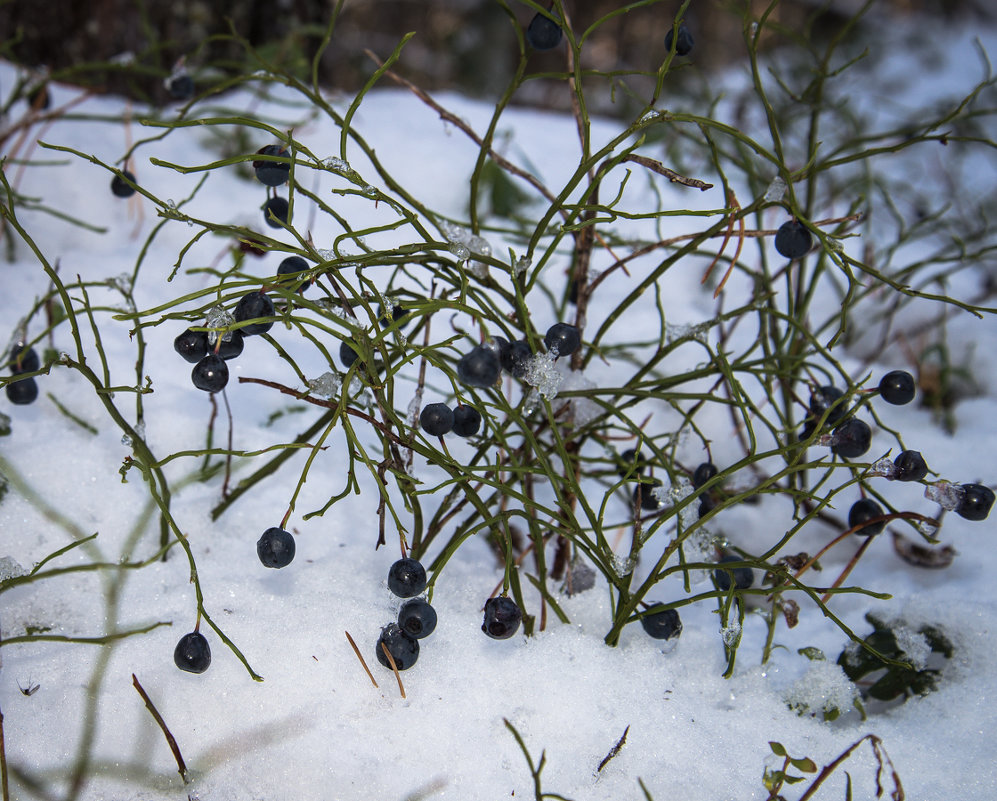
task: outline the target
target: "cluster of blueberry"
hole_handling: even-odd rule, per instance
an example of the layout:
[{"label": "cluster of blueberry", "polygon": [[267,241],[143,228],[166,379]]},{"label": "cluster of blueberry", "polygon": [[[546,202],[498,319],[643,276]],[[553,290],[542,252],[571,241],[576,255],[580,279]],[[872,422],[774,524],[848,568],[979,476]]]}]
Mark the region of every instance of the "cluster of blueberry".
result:
[{"label": "cluster of blueberry", "polygon": [[[22,375],[40,370],[40,360],[35,350],[19,340],[13,347],[7,365],[13,376]],[[18,405],[30,404],[36,400],[39,392],[37,382],[33,376],[27,376],[18,381],[6,384],[5,392],[11,403]]]},{"label": "cluster of blueberry", "polygon": [[[290,208],[288,200],[276,194],[276,188],[286,183],[290,175],[290,161],[273,161],[266,158],[253,160],[253,166],[257,179],[266,186],[274,189],[274,195],[269,195],[262,208],[264,219],[267,225],[273,228],[280,228],[289,224],[289,218]],[[288,159],[288,150],[278,145],[267,145],[256,152],[258,156]]]}]

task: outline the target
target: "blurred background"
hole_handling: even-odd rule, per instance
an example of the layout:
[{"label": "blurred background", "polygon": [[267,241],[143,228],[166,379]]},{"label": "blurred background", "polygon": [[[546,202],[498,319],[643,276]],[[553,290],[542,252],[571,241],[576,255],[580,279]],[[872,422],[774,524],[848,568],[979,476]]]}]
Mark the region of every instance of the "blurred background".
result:
[{"label": "blurred background", "polygon": [[[0,57],[49,72],[53,78],[159,103],[167,100],[163,80],[179,58],[184,57],[200,91],[227,72],[261,68],[234,40],[220,36],[234,31],[270,63],[306,76],[336,2],[330,0],[189,0],[0,0]],[[396,71],[428,90],[453,89],[475,96],[493,97],[502,91],[518,63],[520,45],[509,12],[496,0],[344,0],[331,46],[326,49],[320,64],[320,79],[329,87],[355,92],[375,68],[365,49],[387,58],[407,31],[417,32],[404,50]],[[616,16],[598,29],[586,44],[583,67],[601,70],[655,71],[664,56],[663,39],[681,5],[680,0],[666,0]],[[757,0],[693,0],[686,17],[696,42],[694,60],[701,69],[719,66],[743,56],[742,12],[749,3],[757,16],[769,5]],[[851,14],[864,4],[859,0],[781,0],[771,16],[773,20],[816,40],[834,34]],[[968,16],[993,18],[997,11],[996,0],[872,0],[872,12],[865,25],[875,25],[884,12],[927,15],[938,19]],[[573,29],[582,32],[598,19],[627,5],[624,0],[565,0]],[[547,94],[542,82],[533,82],[516,96],[516,102],[560,106],[566,93]],[[564,45],[553,51],[531,56],[529,70],[543,72],[565,69]],[[517,0],[507,2],[519,25],[525,26],[536,12]]]}]

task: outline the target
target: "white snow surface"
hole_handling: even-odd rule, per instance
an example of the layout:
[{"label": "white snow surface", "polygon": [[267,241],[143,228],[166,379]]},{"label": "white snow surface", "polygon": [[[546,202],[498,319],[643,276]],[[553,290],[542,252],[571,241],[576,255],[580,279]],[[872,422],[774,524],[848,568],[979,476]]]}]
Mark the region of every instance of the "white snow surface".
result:
[{"label": "white snow surface", "polygon": [[[959,554],[945,570],[918,569],[899,560],[886,534],[875,539],[847,582],[890,594],[888,601],[843,594],[831,602],[831,610],[859,635],[868,633],[864,612],[938,625],[957,647],[936,692],[863,720],[851,711],[832,724],[791,710],[785,699],[832,688],[840,701],[848,692],[826,676],[822,686],[797,648],[819,646],[833,662],[848,638],[802,597],[799,627],[778,627],[772,658],[760,664],[765,621],[748,610],[734,675],[726,680],[721,628],[713,603],[682,606],[683,634],[667,653],[636,624],[625,627],[618,648],[605,645],[612,598],[601,575],[592,590],[559,598],[570,625],[551,617],[542,633],[494,642],[481,633],[481,607],[503,575],[485,543],[467,542],[446,565],[431,596],[440,624],[404,677],[405,697],[374,657],[373,642],[401,604],[387,589],[385,574],[400,552],[389,525],[388,546],[377,550],[376,488],[370,479],[320,517],[302,518],[342,488],[345,476],[344,438],[338,429],[326,441],[287,525],[298,541],[296,561],[281,571],[261,569],[253,547],[263,528],[280,524],[305,456],[210,521],[221,481],[183,483],[198,459],[178,459],[164,468],[177,486],[172,508],[195,556],[206,609],[264,680],[257,683],[215,633],[202,623],[214,660],[202,676],[179,672],[172,662],[173,645],[194,626],[194,589],[182,551],[128,574],[118,597],[109,596],[109,573],[76,572],[0,595],[3,638],[34,632],[79,637],[168,623],[110,647],[45,640],[3,646],[0,697],[12,799],[34,798],[19,775],[61,785],[88,736],[95,740],[83,798],[94,801],[280,801],[284,799],[485,799],[533,797],[533,779],[505,720],[516,727],[536,764],[544,753],[543,789],[576,800],[642,798],[638,777],[656,800],[766,799],[761,772],[773,763],[769,740],[824,766],[869,732],[881,739],[911,799],[991,799],[997,784],[991,737],[997,725],[993,520],[974,524],[949,513],[938,536]],[[48,566],[147,557],[159,534],[140,471],[118,474],[130,450],[78,374],[56,367],[40,379],[41,397],[33,406],[6,406],[14,431],[0,441],[0,455],[20,477],[0,505],[0,558],[28,568],[74,538],[98,532],[97,539]],[[89,162],[36,148],[31,156],[63,163],[26,168],[19,189],[108,232],[93,234],[40,212],[24,212],[21,221],[62,276],[104,281],[131,270],[156,217],[146,200],[141,221],[107,191],[109,174]],[[408,93],[375,89],[352,123],[425,205],[461,216],[476,147]],[[955,315],[948,328],[951,347],[976,341],[975,365],[985,393],[957,406],[958,432],[951,438],[916,406],[876,410],[920,451],[941,478],[993,483],[997,407],[994,320]],[[145,330],[153,393],[146,396],[146,439],[157,456],[203,447],[210,400],[190,385],[189,368],[172,350],[182,324],[174,320]],[[236,448],[254,449],[293,439],[306,415],[286,414],[267,426],[269,414],[292,407],[292,399],[236,378],[265,376],[304,390],[281,358],[249,338],[229,383]],[[572,119],[539,111],[510,110],[502,120],[515,142],[555,187],[577,162]],[[200,178],[151,165],[148,156],[191,166],[218,158],[197,128],[173,134],[136,152],[138,181],[179,202]],[[165,280],[193,229],[171,221],[155,241],[134,291],[140,310],[212,284],[209,276],[181,273],[172,285]],[[256,224],[263,188],[219,169],[184,211],[192,216]],[[979,64],[970,42],[978,34],[991,55],[997,53],[994,31],[938,30],[939,51],[950,58],[931,72],[933,94],[967,92]],[[791,524],[786,500],[766,496],[760,506],[725,510],[709,525],[750,550]],[[114,162],[126,148],[122,123],[63,120],[50,125],[42,138]],[[26,246],[18,240],[0,299],[10,333],[49,283]],[[668,286],[676,325],[697,325],[714,309],[695,265]],[[116,382],[135,384],[129,325],[103,316],[100,329]],[[163,736],[131,683],[135,674],[174,734],[194,781],[185,787]],[[384,204],[326,194],[360,229],[388,219]],[[865,745],[846,763],[858,798],[873,798],[876,763]],[[328,122],[312,122],[294,132],[322,158],[333,158],[340,132]],[[488,124],[491,106],[448,94],[440,100],[480,131]],[[193,250],[184,267],[207,266],[227,245],[209,235]],[[836,576],[862,543],[849,541],[823,557],[824,576]],[[123,101],[93,97],[75,111],[120,117]],[[606,309],[630,290],[619,274],[594,301]],[[914,488],[891,484],[884,492],[911,492],[909,508],[931,515],[938,510]],[[816,527],[792,544],[814,552],[836,534]],[[317,247],[331,247],[337,230],[318,218],[309,226]],[[721,466],[737,456],[738,443],[714,438],[713,459]],[[839,769],[816,797],[843,798],[846,777]],[[671,601],[684,595],[679,581],[663,583],[648,600]],[[355,638],[380,686],[374,688],[346,640],[346,630]],[[594,364],[591,372],[567,388],[608,380],[613,367]],[[48,393],[99,431],[93,434],[61,415]],[[676,204],[724,205],[718,188],[706,199],[677,194]],[[625,323],[631,329],[657,325],[653,305]],[[244,267],[272,276],[279,253]],[[627,728],[627,742],[600,772],[597,767]],[[449,392],[447,382],[432,378],[425,401]],[[606,140],[616,129],[609,121],[595,121],[594,135]],[[65,325],[57,331],[56,349],[72,352]],[[914,56],[896,55],[896,74],[918,63]],[[548,265],[550,283],[560,292],[564,270]],[[76,96],[72,88],[53,88],[56,104]],[[329,365],[302,365],[308,377],[322,377]],[[0,64],[0,85],[9,86],[15,70]],[[225,438],[224,409],[216,422],[216,446]],[[873,366],[873,375],[906,365],[891,361]],[[236,481],[256,468],[251,461],[237,465]],[[134,404],[119,392],[118,407],[133,412]],[[358,153],[349,162],[371,180]],[[120,296],[108,290],[102,302],[121,305]],[[648,566],[637,563],[634,581],[643,580]],[[133,121],[132,137],[149,135]]]}]

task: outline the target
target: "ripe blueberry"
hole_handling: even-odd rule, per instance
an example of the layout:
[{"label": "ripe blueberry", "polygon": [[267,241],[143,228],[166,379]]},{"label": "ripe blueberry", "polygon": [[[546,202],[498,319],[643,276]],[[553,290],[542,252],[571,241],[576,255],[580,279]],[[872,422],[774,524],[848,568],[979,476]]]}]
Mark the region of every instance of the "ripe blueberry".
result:
[{"label": "ripe blueberry", "polygon": [[188,329],[175,338],[174,343],[174,349],[180,355],[189,363],[196,363],[205,357],[208,352],[207,332],[203,331],[195,331]]},{"label": "ripe blueberry", "polygon": [[868,424],[856,418],[850,418],[833,430],[833,442],[831,446],[832,452],[843,458],[857,458],[869,450],[871,443],[871,430]]},{"label": "ripe blueberry", "polygon": [[675,38],[675,51],[677,56],[684,56],[688,55],[694,45],[694,40],[684,21],[678,25],[677,37],[674,37],[674,29],[669,29],[665,36],[664,43],[665,49],[670,51],[673,43],[673,38]]},{"label": "ripe blueberry", "polygon": [[36,351],[31,347],[27,346],[25,342],[19,341],[11,348],[10,359],[8,365],[12,373],[16,375],[24,373],[37,371],[40,367],[40,360]]},{"label": "ripe blueberry", "polygon": [[116,173],[111,182],[111,190],[114,195],[118,197],[125,198],[129,197],[135,193],[136,189],[125,180],[126,179],[135,185],[136,181],[134,174],[127,170],[123,170],[119,173]]},{"label": "ripe blueberry", "polygon": [[413,666],[418,659],[420,648],[418,641],[405,632],[395,623],[390,623],[382,629],[375,647],[377,660],[384,666],[390,669],[391,665],[384,651],[382,644],[386,646],[399,672]]},{"label": "ripe blueberry", "polygon": [[487,388],[493,386],[499,377],[501,369],[500,360],[494,349],[480,345],[475,347],[458,361],[457,368],[458,377],[465,385],[482,388]]},{"label": "ripe blueberry", "polygon": [[691,479],[693,488],[696,489],[700,488],[712,478],[718,474],[718,468],[711,462],[706,462],[699,465],[695,470]]},{"label": "ripe blueberry", "polygon": [[651,479],[649,484],[647,478],[636,486],[633,495],[633,502],[637,503],[638,492],[640,496],[640,508],[646,511],[660,511],[667,505],[666,501],[659,499],[653,491],[662,486],[662,482],[658,479]]},{"label": "ripe blueberry", "polygon": [[191,375],[194,386],[202,390],[213,393],[221,390],[226,386],[229,375],[228,367],[222,357],[213,353],[209,353],[194,366]]},{"label": "ripe blueberry", "polygon": [[815,422],[827,412],[826,425],[833,426],[841,420],[847,411],[847,404],[839,400],[844,397],[844,391],[832,385],[825,385],[811,392],[809,408]]},{"label": "ripe blueberry", "polygon": [[398,560],[390,567],[388,574],[388,586],[391,592],[400,598],[410,598],[420,594],[427,585],[427,577],[425,569],[417,560],[405,557]]},{"label": "ripe blueberry", "polygon": [[272,228],[281,228],[283,224],[288,224],[289,218],[289,205],[288,200],[282,197],[276,196],[268,199],[262,207],[265,222]]},{"label": "ripe blueberry", "polygon": [[282,568],[290,564],[294,557],[296,548],[293,536],[287,531],[277,527],[271,527],[265,531],[257,543],[257,553],[260,560],[263,565],[270,568]]},{"label": "ripe blueberry", "polygon": [[193,96],[195,88],[193,79],[187,73],[180,73],[169,78],[167,84],[167,90],[172,98],[179,101],[184,101],[188,100]]},{"label": "ripe blueberry", "polygon": [[981,521],[986,519],[995,501],[995,493],[988,487],[974,483],[960,485],[963,492],[962,499],[955,511],[959,516],[971,521]]},{"label": "ripe blueberry", "polygon": [[548,329],[544,339],[546,347],[551,351],[555,351],[558,357],[570,356],[578,350],[581,345],[581,337],[578,328],[566,323],[556,323]]},{"label": "ripe blueberry", "polygon": [[426,405],[423,409],[420,416],[420,425],[425,432],[432,436],[442,436],[452,430],[454,425],[454,413],[445,403],[432,403]]},{"label": "ripe blueberry", "polygon": [[[883,516],[884,512],[880,505],[874,500],[867,498],[862,498],[854,503],[849,511],[848,520],[849,528],[854,528],[869,520]],[[887,521],[881,521],[863,526],[855,531],[855,535],[870,537],[877,535],[884,530]]]},{"label": "ripe blueberry", "polygon": [[538,12],[531,21],[526,29],[525,36],[527,44],[535,50],[540,51],[551,50],[560,43],[562,36],[562,29],[558,23],[546,16]]},{"label": "ripe blueberry", "polygon": [[395,304],[391,310],[390,319],[387,313],[382,308],[382,313],[380,319],[380,323],[383,327],[387,327],[393,323],[396,323],[400,329],[409,322],[408,316],[411,310]]},{"label": "ripe blueberry", "polygon": [[920,452],[911,450],[904,450],[894,459],[894,466],[896,469],[892,479],[899,481],[920,481],[928,474],[928,468]]},{"label": "ripe blueberry", "polygon": [[471,437],[479,431],[482,419],[480,414],[474,407],[466,405],[459,405],[453,410],[454,420],[452,431],[457,435],[463,437]]},{"label": "ripe blueberry", "polygon": [[482,631],[492,639],[507,639],[513,636],[518,629],[522,620],[522,613],[517,604],[511,599],[505,596],[498,596],[487,600],[485,604]]},{"label": "ripe blueberry", "polygon": [[878,387],[879,394],[885,402],[895,405],[904,405],[911,402],[915,396],[916,386],[914,378],[909,372],[898,370],[887,373],[881,380]]},{"label": "ripe blueberry", "polygon": [[415,639],[425,638],[434,632],[437,624],[437,615],[431,604],[420,598],[412,598],[401,605],[398,617],[398,625],[406,634]]},{"label": "ripe blueberry", "polygon": [[340,345],[339,352],[339,356],[340,360],[343,364],[345,370],[349,370],[353,363],[357,361],[359,355],[349,340],[343,340]]},{"label": "ripe blueberry", "polygon": [[647,612],[640,618],[643,629],[651,638],[667,640],[680,637],[682,630],[682,624],[677,610],[670,608],[655,612],[650,611],[664,604],[656,602],[649,605]]},{"label": "ripe blueberry", "polygon": [[27,405],[34,402],[37,399],[39,392],[37,383],[34,377],[28,377],[12,383],[7,384],[5,388],[6,394],[11,403],[18,405]]},{"label": "ripe blueberry", "polygon": [[210,647],[205,637],[199,631],[194,631],[183,636],[176,645],[174,653],[174,661],[177,667],[185,671],[198,674],[205,672],[210,665],[211,659]]},{"label": "ripe blueberry", "polygon": [[[754,573],[752,568],[748,566],[734,568],[716,568],[713,574],[715,582],[720,590],[725,592],[730,589],[732,578],[735,589],[742,590],[750,588],[754,582]],[[726,555],[720,559],[720,564],[730,563],[743,561],[740,557],[733,555]]]},{"label": "ripe blueberry", "polygon": [[717,503],[709,494],[701,495],[698,511],[698,518],[706,517],[705,516],[716,507]]},{"label": "ripe blueberry", "polygon": [[[266,293],[259,291],[255,291],[246,294],[241,298],[234,311],[235,321],[240,322],[260,318],[272,317],[274,313],[273,303]],[[274,321],[270,320],[253,323],[239,328],[245,336],[265,333],[272,328]]]},{"label": "ripe blueberry", "polygon": [[799,220],[793,219],[785,223],[778,229],[775,239],[775,247],[778,253],[788,259],[798,259],[805,255],[810,249],[812,245],[812,234]]},{"label": "ripe blueberry", "polygon": [[527,372],[527,366],[533,357],[533,354],[526,339],[522,339],[510,344],[507,349],[500,349],[499,358],[501,367],[517,378],[524,378]]},{"label": "ripe blueberry", "polygon": [[639,455],[637,451],[631,448],[619,454],[618,458],[620,465],[617,471],[621,477],[625,477],[633,472],[638,475],[642,474],[647,465],[647,461]]},{"label": "ripe blueberry", "polygon": [[[277,276],[294,276],[308,269],[307,263],[302,257],[293,255],[284,259],[278,267]],[[302,295],[308,287],[310,281],[304,280],[293,289]]]},{"label": "ripe blueberry", "polygon": [[[263,160],[254,160],[253,165],[257,179],[262,183],[271,187],[280,186],[288,181],[290,169],[290,164]],[[268,145],[257,151],[257,155],[284,157],[288,155],[287,150],[277,145]]]},{"label": "ripe blueberry", "polygon": [[218,346],[217,355],[221,356],[223,360],[230,360],[238,356],[243,352],[244,346],[244,336],[242,330],[236,330],[230,332],[230,336],[228,340],[222,338]]}]

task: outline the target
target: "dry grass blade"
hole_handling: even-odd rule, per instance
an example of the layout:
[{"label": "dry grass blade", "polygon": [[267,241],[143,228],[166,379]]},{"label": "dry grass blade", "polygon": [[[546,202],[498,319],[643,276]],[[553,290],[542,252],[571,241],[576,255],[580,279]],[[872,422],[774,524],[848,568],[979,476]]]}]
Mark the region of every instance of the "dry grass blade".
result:
[{"label": "dry grass blade", "polygon": [[348,631],[344,631],[346,636],[357,657],[371,681],[374,687],[378,689],[378,685],[373,675],[369,669],[360,651],[352,637]]}]

